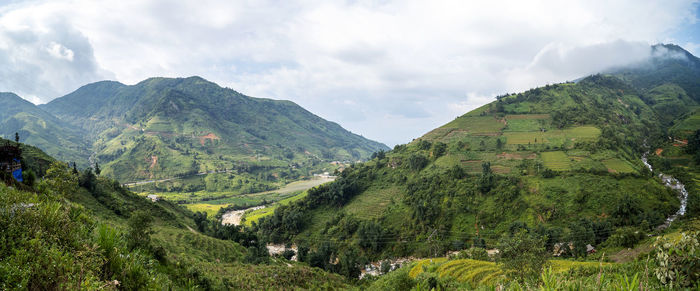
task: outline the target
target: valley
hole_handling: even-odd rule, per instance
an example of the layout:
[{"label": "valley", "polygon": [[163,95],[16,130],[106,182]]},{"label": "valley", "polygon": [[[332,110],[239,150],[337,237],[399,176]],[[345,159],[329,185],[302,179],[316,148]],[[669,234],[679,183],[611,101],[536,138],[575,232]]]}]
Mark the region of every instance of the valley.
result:
[{"label": "valley", "polygon": [[[697,288],[697,238],[700,226],[700,59],[675,45],[655,45],[651,59],[566,82],[504,95],[393,149],[350,132],[288,101],[249,97],[201,78],[151,78],[131,86],[109,81],[93,83],[38,107],[12,94],[1,95],[0,122],[4,132],[19,132],[20,142],[0,140],[13,153],[21,148],[25,178],[20,182],[3,171],[0,200],[0,240],[13,245],[0,247],[0,289],[27,283],[34,289],[59,289],[66,286],[109,287],[113,289],[245,289],[490,290],[631,289],[621,285],[628,283],[650,289]],[[684,276],[668,275],[670,268]],[[32,259],[35,252],[47,260]]]}]

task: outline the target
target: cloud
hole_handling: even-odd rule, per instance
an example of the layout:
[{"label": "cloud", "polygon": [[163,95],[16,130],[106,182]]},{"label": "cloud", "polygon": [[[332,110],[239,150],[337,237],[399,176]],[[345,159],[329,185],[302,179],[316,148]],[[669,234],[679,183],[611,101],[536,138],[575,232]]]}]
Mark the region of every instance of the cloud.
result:
[{"label": "cloud", "polygon": [[92,48],[87,38],[60,18],[47,21],[45,26],[33,26],[29,25],[15,26],[7,23],[5,18],[0,18],[0,90],[13,92],[35,103],[44,103],[67,93],[86,83],[113,77],[110,73],[100,68],[95,61]]},{"label": "cloud", "polygon": [[572,46],[559,43],[552,43],[546,46],[535,56],[530,64],[525,67],[512,69],[507,75],[508,87],[520,91],[541,85],[543,79],[550,83],[563,82],[603,71],[608,68],[635,63],[648,59],[652,52],[651,47],[648,43],[640,42],[628,42],[620,40],[610,42],[580,46]]},{"label": "cloud", "polygon": [[[537,1],[381,1],[207,1],[127,0],[120,1],[57,0],[48,2],[16,3],[0,8],[0,65],[20,74],[0,72],[0,90],[12,90],[21,84],[22,92],[45,101],[77,88],[81,82],[111,76],[125,83],[134,83],[152,76],[183,76],[198,75],[252,96],[291,100],[319,115],[355,132],[391,145],[407,142],[469,110],[489,102],[495,95],[568,80],[644,57],[650,44],[668,40],[669,32],[694,19],[693,1]],[[29,51],[27,60],[10,64],[9,59],[21,59],[22,51]],[[47,72],[38,81],[26,79],[38,72]],[[6,80],[10,75],[25,76]]]}]

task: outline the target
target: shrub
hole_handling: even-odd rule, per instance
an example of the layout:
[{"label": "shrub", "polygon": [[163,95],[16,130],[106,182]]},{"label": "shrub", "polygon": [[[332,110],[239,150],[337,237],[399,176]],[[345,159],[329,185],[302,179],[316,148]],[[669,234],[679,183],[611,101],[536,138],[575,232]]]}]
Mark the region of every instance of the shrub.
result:
[{"label": "shrub", "polygon": [[460,252],[456,255],[456,259],[471,259],[476,260],[487,261],[489,260],[489,256],[486,250],[482,248],[478,247],[473,247],[466,250],[464,250]]},{"label": "shrub", "polygon": [[700,232],[692,232],[688,233],[681,233],[680,240],[673,240],[666,238],[658,238],[655,244],[657,268],[655,270],[655,274],[661,283],[668,285],[671,289],[679,287],[689,287],[695,284],[697,285],[700,279],[700,244],[698,241],[698,236]]},{"label": "shrub", "polygon": [[547,263],[548,253],[545,248],[545,243],[542,238],[534,237],[523,230],[511,236],[504,235],[499,242],[500,258],[498,263],[508,276],[520,282],[534,280],[538,280],[540,273]]}]

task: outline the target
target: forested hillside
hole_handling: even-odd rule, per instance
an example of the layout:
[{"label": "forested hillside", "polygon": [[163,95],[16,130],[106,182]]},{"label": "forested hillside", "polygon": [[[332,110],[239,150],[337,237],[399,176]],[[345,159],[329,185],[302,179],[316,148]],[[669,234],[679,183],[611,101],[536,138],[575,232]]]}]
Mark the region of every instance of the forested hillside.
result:
[{"label": "forested hillside", "polygon": [[[557,244],[571,244],[571,250],[564,250],[563,257],[586,258],[591,247],[616,252],[643,242],[646,237],[664,233],[667,218],[678,212],[682,202],[678,191],[665,186],[658,173],[676,175],[688,189],[686,213],[670,226],[684,229],[700,212],[700,185],[697,178],[700,173],[697,142],[700,126],[694,121],[699,104],[697,87],[700,82],[699,60],[676,46],[655,46],[653,57],[643,63],[584,78],[578,81],[546,86],[515,94],[506,94],[405,145],[397,145],[392,151],[375,153],[373,160],[346,169],[335,182],[313,189],[305,199],[277,209],[274,214],[259,221],[256,226],[261,235],[273,241],[298,243],[329,255],[351,251],[360,253],[371,259],[411,256],[427,257],[444,256],[447,251],[472,247],[497,248],[503,240],[523,231],[530,237],[540,239],[547,255],[557,251]],[[653,172],[644,165],[641,157],[647,153]]]},{"label": "forested hillside", "polygon": [[365,159],[373,152],[388,148],[384,145],[351,133],[334,123],[326,121],[291,102],[249,97],[197,77],[172,79],[168,78],[152,78],[132,86],[110,81],[98,82],[84,86],[72,93],[37,107],[13,94],[1,95],[0,121],[3,125],[3,135],[9,137],[19,132],[25,141],[40,147],[64,161],[76,162],[82,167],[94,162],[101,164],[104,174],[125,182],[190,175],[196,173],[236,169],[240,172],[262,170],[265,176],[296,179],[322,169],[317,165],[333,161],[353,161]]},{"label": "forested hillside", "polygon": [[304,265],[270,257],[261,241],[253,234],[234,226],[222,226],[220,221],[199,220],[191,211],[166,201],[151,201],[122,188],[117,181],[97,175],[90,170],[79,172],[25,145],[19,145],[25,149],[23,155],[28,162],[25,171],[39,172],[47,164],[51,164],[40,179],[19,183],[4,175],[0,190],[0,242],[0,290],[27,289],[34,290],[79,289],[137,290],[150,289],[200,289],[204,290],[282,288],[345,287],[347,283],[341,277],[310,268]]}]

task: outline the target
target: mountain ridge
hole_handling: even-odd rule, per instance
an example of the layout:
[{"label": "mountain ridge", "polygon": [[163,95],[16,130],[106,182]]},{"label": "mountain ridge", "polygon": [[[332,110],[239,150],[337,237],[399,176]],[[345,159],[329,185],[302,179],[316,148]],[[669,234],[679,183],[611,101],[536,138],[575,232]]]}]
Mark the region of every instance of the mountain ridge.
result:
[{"label": "mountain ridge", "polygon": [[[126,85],[113,81],[101,81],[85,85],[73,92],[32,109],[54,117],[83,135],[92,149],[92,159],[102,164],[106,174],[127,180],[169,177],[190,173],[225,168],[233,168],[236,161],[249,163],[249,156],[279,161],[270,165],[278,172],[295,164],[306,163],[306,171],[322,160],[346,160],[353,161],[368,158],[370,154],[379,150],[389,150],[386,146],[345,130],[336,123],[324,120],[291,101],[246,96],[232,89],[225,88],[197,76],[185,78],[169,78],[155,77],[146,79],[134,85]],[[163,164],[173,163],[174,169],[154,170],[150,161],[138,162],[151,157],[160,156],[158,161]],[[69,160],[76,160],[82,165],[88,163],[85,155],[72,155]],[[56,154],[59,150],[47,148],[50,153]],[[303,176],[311,174],[306,172],[297,174]],[[221,159],[226,156],[233,160]]]}]

